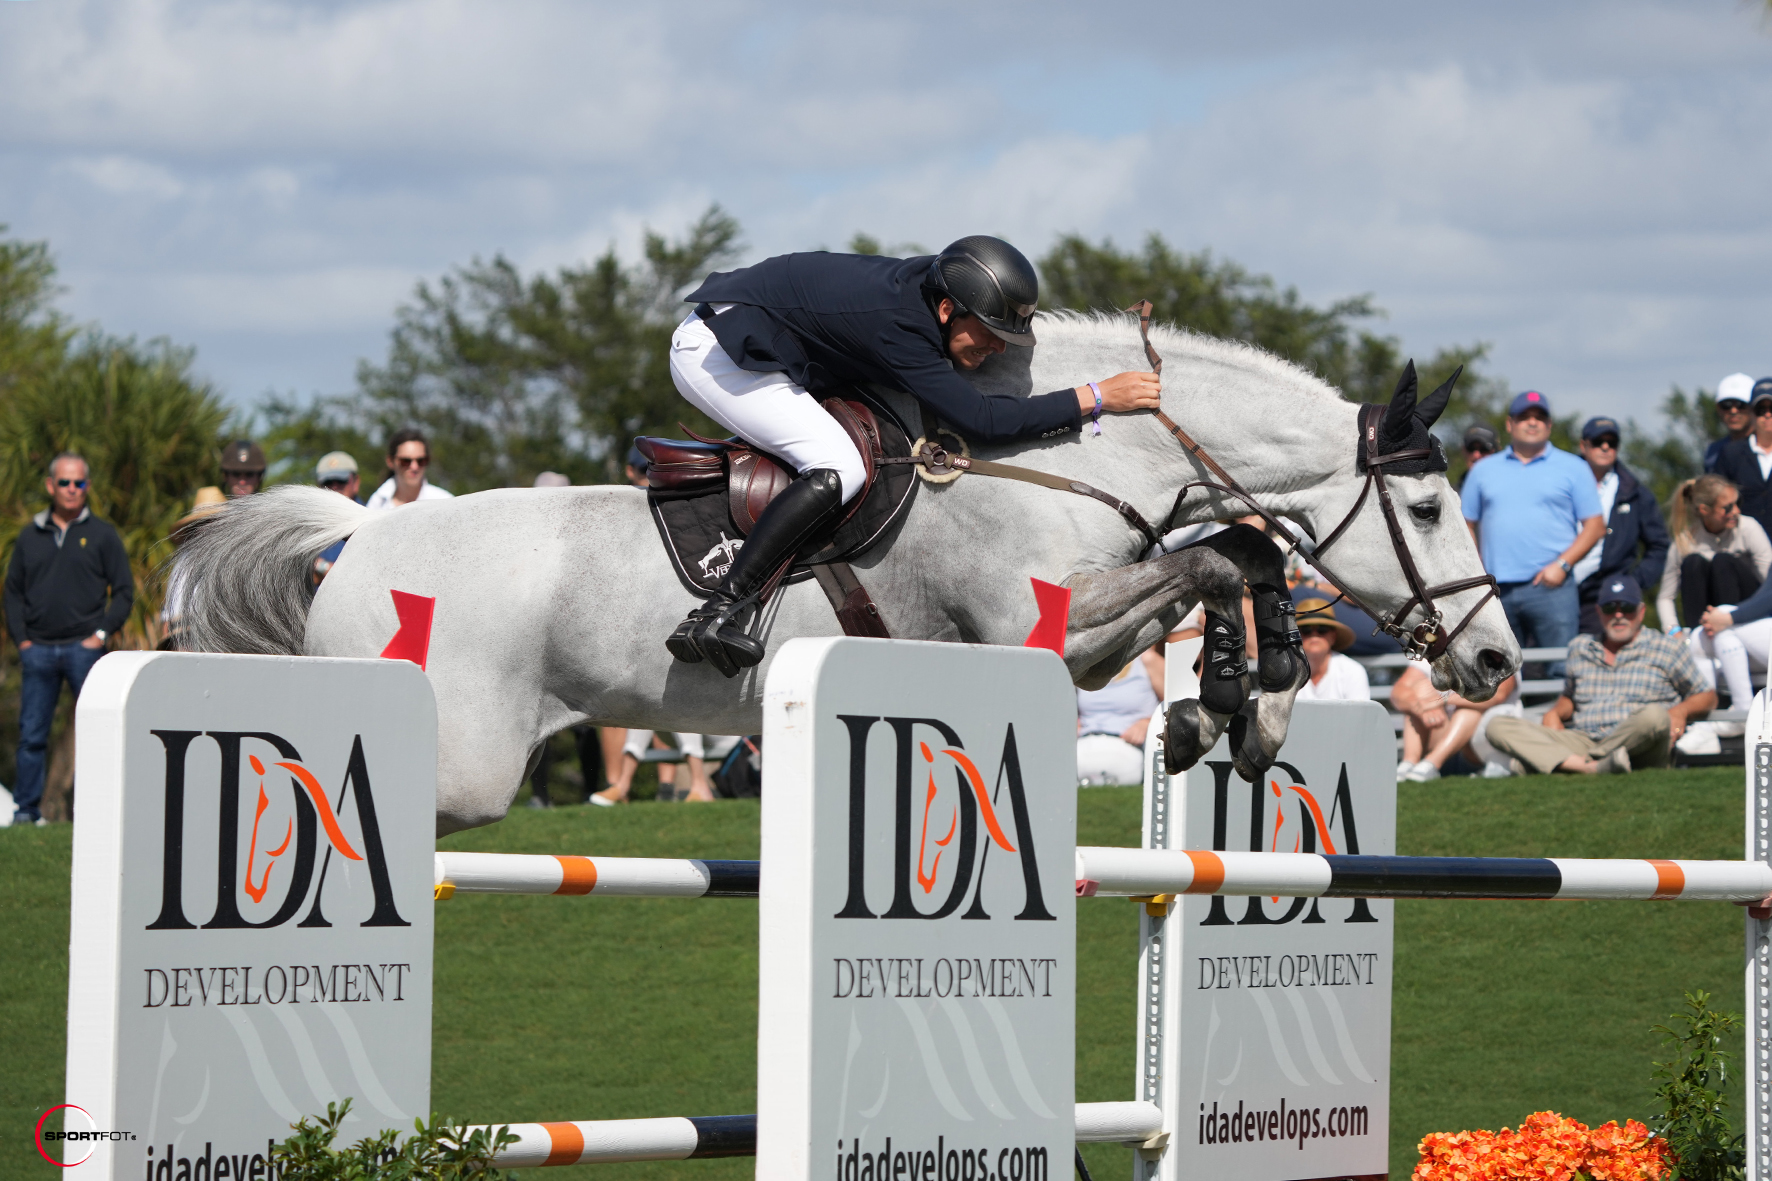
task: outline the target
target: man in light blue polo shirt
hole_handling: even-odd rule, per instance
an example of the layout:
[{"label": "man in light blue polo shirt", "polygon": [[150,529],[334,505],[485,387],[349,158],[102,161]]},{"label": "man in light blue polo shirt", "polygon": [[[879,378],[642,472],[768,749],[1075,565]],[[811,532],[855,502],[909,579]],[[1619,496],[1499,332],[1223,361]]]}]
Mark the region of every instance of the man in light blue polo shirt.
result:
[{"label": "man in light blue polo shirt", "polygon": [[[1549,445],[1551,426],[1549,402],[1539,391],[1527,391],[1512,399],[1506,424],[1513,444],[1471,469],[1462,488],[1462,511],[1477,541],[1485,567],[1500,583],[1499,599],[1522,647],[1565,647],[1579,630],[1579,594],[1572,567],[1605,535],[1605,524],[1592,475],[1583,459]],[[1549,677],[1562,677],[1563,665],[1559,661],[1548,668]]]}]

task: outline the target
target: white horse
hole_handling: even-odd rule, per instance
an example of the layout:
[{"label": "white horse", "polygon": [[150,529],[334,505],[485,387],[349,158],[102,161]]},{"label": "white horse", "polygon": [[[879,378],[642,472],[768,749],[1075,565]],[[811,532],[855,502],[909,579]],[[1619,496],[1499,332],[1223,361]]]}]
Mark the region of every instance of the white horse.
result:
[{"label": "white horse", "polygon": [[[232,502],[207,522],[176,556],[172,592],[183,597],[187,647],[199,650],[374,658],[398,630],[391,589],[436,599],[427,667],[439,707],[438,833],[487,824],[505,815],[541,742],[574,722],[720,734],[758,732],[768,661],[729,681],[708,665],[676,663],[663,641],[694,601],[669,565],[642,491],[622,486],[490,491],[373,514],[331,491],[289,486]],[[1141,562],[1149,541],[1099,500],[970,473],[945,486],[925,485],[892,536],[854,564],[894,638],[1019,645],[1038,618],[1029,576],[1070,587],[1072,596],[1064,659],[1077,685],[1096,688],[1175,626],[1197,601],[1240,625],[1244,570],[1211,548],[1196,547]],[[1321,540],[1354,508],[1364,482],[1356,464],[1356,405],[1307,372],[1252,347],[1158,327],[1151,338],[1164,357],[1162,408],[1266,507]],[[1183,484],[1212,476],[1147,413],[1105,417],[1100,431],[977,449],[977,454],[1086,482],[1130,502],[1149,522],[1163,521]],[[1141,366],[1145,355],[1134,320],[1042,316],[1039,348],[1009,350],[972,376],[986,392],[1030,394]],[[1425,584],[1444,584],[1483,573],[1455,493],[1442,474],[1389,477],[1405,535]],[[1411,598],[1376,498],[1369,496],[1334,547],[1336,573],[1374,611],[1392,612]],[[1482,701],[1519,665],[1520,652],[1498,603],[1486,602],[1434,664],[1435,684]],[[810,580],[779,591],[757,624],[772,654],[791,637],[841,634],[826,596]],[[1288,689],[1258,698],[1259,745],[1238,768],[1251,777],[1278,753],[1302,672]],[[1174,524],[1202,522],[1248,512],[1237,500],[1196,489]],[[311,602],[305,588],[312,555],[345,536],[351,541]],[[1476,587],[1440,599],[1449,622],[1463,618],[1485,594]],[[1232,717],[1199,707],[1199,742],[1208,749]]]}]

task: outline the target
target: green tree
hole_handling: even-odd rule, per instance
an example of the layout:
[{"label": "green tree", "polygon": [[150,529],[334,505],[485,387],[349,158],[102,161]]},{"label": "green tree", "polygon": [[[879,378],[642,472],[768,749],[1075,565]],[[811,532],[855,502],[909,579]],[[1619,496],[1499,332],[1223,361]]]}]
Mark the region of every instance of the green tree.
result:
[{"label": "green tree", "polygon": [[432,436],[436,458],[431,478],[458,493],[529,483],[540,470],[562,471],[578,483],[620,480],[628,439],[641,433],[675,433],[679,420],[704,433],[719,430],[679,397],[668,371],[669,336],[681,316],[681,293],[738,249],[738,223],[714,205],[677,241],[647,233],[641,262],[625,267],[612,248],[590,264],[527,278],[503,256],[462,266],[435,283],[419,283],[413,302],[399,310],[386,362],[358,366],[358,396],[323,399],[303,407],[286,398],[267,405],[264,415],[283,477],[299,479],[323,450],[350,449],[368,474],[383,467],[376,443],[402,427],[417,426]]},{"label": "green tree", "polygon": [[[9,241],[0,236],[0,405],[30,385],[44,381],[58,367],[72,332],[48,304],[56,291],[54,283],[55,268],[46,244]],[[7,227],[0,223],[0,235],[4,235]]]}]

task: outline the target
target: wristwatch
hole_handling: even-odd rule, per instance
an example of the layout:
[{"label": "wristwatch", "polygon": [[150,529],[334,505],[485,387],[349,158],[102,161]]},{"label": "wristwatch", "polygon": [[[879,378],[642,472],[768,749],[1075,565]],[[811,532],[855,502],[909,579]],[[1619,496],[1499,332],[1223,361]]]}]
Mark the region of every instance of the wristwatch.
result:
[{"label": "wristwatch", "polygon": [[103,629],[98,629],[92,634],[102,642],[107,639],[107,632]]},{"label": "wristwatch", "polygon": [[1573,570],[1572,566],[1567,560],[1559,559],[1558,564],[1565,574],[1572,574]]}]

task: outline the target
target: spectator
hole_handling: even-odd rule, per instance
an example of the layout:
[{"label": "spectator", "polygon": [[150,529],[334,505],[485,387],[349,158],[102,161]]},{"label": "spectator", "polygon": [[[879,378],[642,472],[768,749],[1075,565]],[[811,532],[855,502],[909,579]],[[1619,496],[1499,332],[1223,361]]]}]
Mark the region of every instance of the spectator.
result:
[{"label": "spectator", "polygon": [[1670,508],[1673,520],[1673,545],[1664,562],[1657,599],[1658,615],[1668,635],[1698,626],[1709,607],[1743,602],[1758,589],[1772,565],[1772,541],[1757,521],[1741,516],[1739,490],[1727,479],[1714,473],[1683,482],[1676,490]]},{"label": "spectator", "polygon": [[47,745],[63,679],[77,700],[89,671],[104,653],[108,637],[124,626],[133,606],[133,578],[121,538],[112,525],[93,516],[88,506],[89,464],[78,454],[63,453],[50,462],[45,487],[52,504],[23,527],[16,539],[4,583],[4,609],[7,627],[19,649],[22,676],[13,825],[42,823],[39,807],[45,784]]},{"label": "spectator", "polygon": [[[1462,446],[1466,462],[1466,473],[1484,458],[1495,453],[1499,448],[1498,436],[1492,427],[1484,424],[1474,424],[1465,431]],[[1463,476],[1458,487],[1462,488]]]},{"label": "spectator", "polygon": [[1127,665],[1101,690],[1078,690],[1077,778],[1080,787],[1144,783],[1144,749],[1150,721],[1160,701],[1165,672],[1163,656],[1154,647]]},{"label": "spectator", "polygon": [[[1713,657],[1729,690],[1732,708],[1746,708],[1753,698],[1752,671],[1766,672],[1769,642],[1772,638],[1772,579],[1767,579],[1750,595],[1735,603],[1723,603],[1708,607],[1692,637],[1693,646],[1699,653]],[[1709,661],[1700,659],[1700,672],[1714,680],[1714,672]],[[1737,529],[1754,523],[1744,518]]]},{"label": "spectator", "polygon": [[1312,596],[1296,602],[1297,624],[1301,636],[1303,651],[1310,668],[1310,680],[1299,690],[1296,700],[1337,701],[1370,701],[1370,683],[1364,666],[1342,653],[1354,645],[1356,637],[1352,628],[1335,617],[1328,599]]},{"label": "spectator", "polygon": [[[316,466],[316,480],[319,487],[339,493],[355,503],[361,503],[357,495],[360,487],[358,465],[352,456],[342,451],[332,451],[321,457]],[[311,571],[312,585],[317,588],[340,556],[347,543],[347,539],[341,539],[325,549],[313,560]]]},{"label": "spectator", "polygon": [[224,448],[221,465],[224,493],[228,499],[235,499],[256,493],[262,486],[267,464],[264,452],[256,443],[246,439],[239,439],[230,443]]},{"label": "spectator", "polygon": [[1453,693],[1439,691],[1432,686],[1429,663],[1412,661],[1392,689],[1391,703],[1405,718],[1402,759],[1398,767],[1398,781],[1426,782],[1439,778],[1450,758],[1463,753],[1472,764],[1482,766],[1484,778],[1506,777],[1512,773],[1506,758],[1487,739],[1488,724],[1498,716],[1523,717],[1518,676],[1509,676],[1486,703],[1473,703]]},{"label": "spectator", "polygon": [[1628,575],[1640,584],[1650,584],[1660,576],[1671,542],[1654,495],[1619,460],[1620,431],[1614,419],[1602,416],[1589,419],[1582,428],[1579,449],[1593,476],[1605,528],[1604,538],[1575,563],[1573,574],[1581,603],[1580,630],[1587,635],[1602,634],[1596,605],[1600,587],[1618,574]]},{"label": "spectator", "polygon": [[[587,802],[603,778],[597,728],[586,724],[576,724],[568,728],[580,765],[582,777],[581,802]],[[528,806],[536,809],[554,806],[548,789],[556,760],[552,750],[552,741],[541,743],[538,750],[536,763],[530,774],[531,796]],[[625,738],[626,729],[617,731]]]},{"label": "spectator", "polygon": [[[1551,425],[1549,401],[1538,391],[1525,391],[1512,400],[1506,421],[1512,445],[1468,471],[1462,492],[1463,511],[1481,551],[1485,567],[1499,582],[1499,598],[1509,623],[1522,646],[1563,647],[1579,632],[1579,591],[1571,576],[1575,564],[1602,538],[1605,527],[1592,473],[1577,457],[1549,445]],[[1550,665],[1550,676],[1562,676],[1561,661]]]},{"label": "spectator", "polygon": [[1521,718],[1497,717],[1489,726],[1488,740],[1499,750],[1514,757],[1516,773],[1563,771],[1577,773],[1627,772],[1634,767],[1666,765],[1672,743],[1684,733],[1690,715],[1713,709],[1717,694],[1707,689],[1686,645],[1642,625],[1647,611],[1636,581],[1621,574],[1602,587],[1599,611],[1606,627],[1601,638],[1580,635],[1571,642],[1564,691],[1536,726]]},{"label": "spectator", "polygon": [[426,471],[431,460],[427,439],[421,431],[409,428],[394,433],[388,441],[386,463],[391,475],[369,498],[366,507],[375,510],[399,507],[421,499],[452,499],[452,494],[426,480]]},{"label": "spectator", "polygon": [[1733,482],[1739,491],[1741,512],[1759,523],[1768,534],[1772,536],[1772,383],[1767,383],[1765,390],[1750,389],[1753,422],[1751,432],[1741,438],[1723,440],[1711,471]]},{"label": "spectator", "polygon": [[624,473],[626,479],[631,486],[645,488],[649,486],[649,461],[636,446],[631,446],[626,458]]},{"label": "spectator", "polygon": [[[713,802],[715,798],[706,770],[709,744],[704,741],[707,736],[694,733],[678,733],[677,738],[688,768],[691,784],[687,792],[679,796],[675,791],[673,774],[667,775],[667,765],[659,765],[661,800],[680,799],[689,802]],[[610,806],[627,802],[641,757],[652,743],[663,749],[670,749],[650,730],[628,729],[621,755],[620,770],[607,790],[590,794],[589,803],[600,806]],[[716,738],[717,758],[722,756],[739,740],[735,737],[726,743]]]},{"label": "spectator", "polygon": [[[1735,373],[1726,377],[1719,383],[1715,398],[1718,416],[1726,432],[1725,437],[1713,441],[1707,446],[1703,459],[1704,472],[1715,472],[1717,459],[1724,444],[1731,439],[1745,439],[1751,431],[1752,421],[1750,408],[1759,388],[1746,373]],[[1760,384],[1772,389],[1772,379],[1764,379]]]}]

